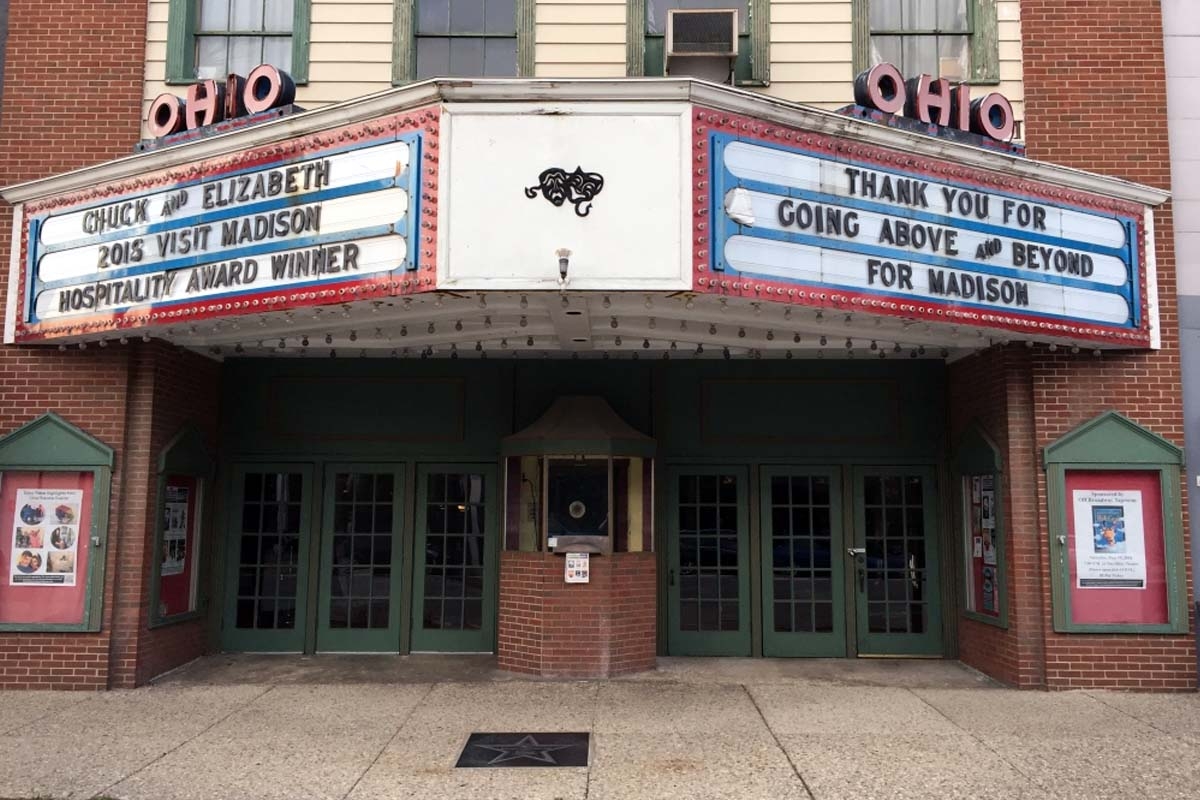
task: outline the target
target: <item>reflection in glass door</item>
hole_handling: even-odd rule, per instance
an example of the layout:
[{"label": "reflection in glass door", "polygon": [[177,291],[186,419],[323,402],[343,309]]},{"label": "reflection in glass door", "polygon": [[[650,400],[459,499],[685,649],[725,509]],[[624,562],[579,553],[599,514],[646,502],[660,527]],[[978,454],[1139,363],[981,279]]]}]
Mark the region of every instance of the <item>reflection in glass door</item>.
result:
[{"label": "reflection in glass door", "polygon": [[400,632],[400,559],[403,471],[398,465],[355,465],[329,467],[326,471],[317,640],[317,650],[325,651],[361,652],[365,651],[398,652]]},{"label": "reflection in glass door", "polygon": [[936,655],[941,653],[941,608],[937,549],[936,500],[932,470],[926,468],[856,469],[855,511],[856,547],[862,549],[852,560],[856,590],[858,647],[860,655]]},{"label": "reflection in glass door", "polygon": [[413,606],[412,651],[492,652],[494,648],[495,590],[497,523],[494,466],[454,466],[421,468],[418,483],[416,566]]},{"label": "reflection in glass door", "polygon": [[668,476],[669,505],[668,556],[669,650],[672,655],[749,655],[751,647],[749,588],[749,544],[746,469],[708,466],[673,469]]},{"label": "reflection in glass door", "polygon": [[235,469],[233,511],[228,540],[228,586],[223,645],[230,650],[300,652],[304,649],[305,611],[311,470],[306,465],[278,466],[254,465]]},{"label": "reflection in glass door", "polygon": [[846,650],[843,579],[844,565],[839,473],[836,469],[763,467],[761,487],[763,542],[763,654],[767,656],[845,656]]}]

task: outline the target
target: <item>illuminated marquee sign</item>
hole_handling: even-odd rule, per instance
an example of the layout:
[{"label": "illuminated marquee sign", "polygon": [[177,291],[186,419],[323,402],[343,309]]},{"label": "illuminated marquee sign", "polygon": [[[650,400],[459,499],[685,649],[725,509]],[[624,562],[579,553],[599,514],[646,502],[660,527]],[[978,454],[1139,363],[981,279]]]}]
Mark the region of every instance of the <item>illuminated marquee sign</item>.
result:
[{"label": "illuminated marquee sign", "polygon": [[321,135],[292,149],[293,157],[233,158],[220,165],[201,165],[200,179],[164,182],[150,191],[124,191],[123,185],[99,190],[105,201],[74,204],[50,201],[51,210],[27,209],[22,323],[17,329],[17,339],[37,338],[217,313],[239,313],[337,301],[346,288],[378,283],[396,284],[395,276],[416,269],[423,130],[400,133],[394,121],[373,124],[374,136],[361,127],[350,135]]},{"label": "illuminated marquee sign", "polygon": [[857,146],[858,159],[833,153],[841,142],[813,135],[803,137],[811,146],[709,131],[705,144],[714,169],[710,190],[713,247],[706,248],[714,286],[748,286],[811,304],[1011,330],[1018,335],[1057,336],[1131,346],[1150,343],[1141,258],[1142,221],[1131,206],[1125,213],[1062,201],[1063,191],[1021,182],[1022,192],[996,190],[997,180],[961,169],[933,171],[916,159]]}]

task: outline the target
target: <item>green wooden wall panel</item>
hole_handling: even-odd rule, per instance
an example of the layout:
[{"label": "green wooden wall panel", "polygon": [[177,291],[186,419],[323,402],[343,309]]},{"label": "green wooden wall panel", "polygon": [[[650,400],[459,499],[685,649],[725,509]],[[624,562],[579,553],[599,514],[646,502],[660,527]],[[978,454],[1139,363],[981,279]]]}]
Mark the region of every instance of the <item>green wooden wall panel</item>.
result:
[{"label": "green wooden wall panel", "polygon": [[671,361],[421,361],[341,360],[283,361],[266,359],[231,362],[225,368],[223,450],[227,460],[267,457],[498,459],[500,438],[535,421],[560,394],[594,394],[604,397],[627,423],[658,440],[659,459],[752,456],[832,463],[868,459],[930,462],[940,460],[944,444],[944,367],[934,362],[911,363],[796,361],[716,362]]}]

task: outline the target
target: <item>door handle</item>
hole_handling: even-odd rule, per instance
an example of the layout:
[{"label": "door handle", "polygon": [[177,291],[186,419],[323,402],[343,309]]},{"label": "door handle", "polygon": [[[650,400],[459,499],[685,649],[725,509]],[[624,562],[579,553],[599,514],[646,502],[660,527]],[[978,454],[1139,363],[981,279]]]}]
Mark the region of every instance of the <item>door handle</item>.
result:
[{"label": "door handle", "polygon": [[863,556],[866,552],[866,547],[851,547],[847,549],[847,554],[852,557]]}]

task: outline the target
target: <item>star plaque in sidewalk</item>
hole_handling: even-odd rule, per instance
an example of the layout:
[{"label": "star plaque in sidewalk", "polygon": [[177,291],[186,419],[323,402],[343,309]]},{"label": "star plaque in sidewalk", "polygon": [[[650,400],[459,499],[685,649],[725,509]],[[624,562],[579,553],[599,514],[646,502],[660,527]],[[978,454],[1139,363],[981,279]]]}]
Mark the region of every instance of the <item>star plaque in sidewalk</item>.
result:
[{"label": "star plaque in sidewalk", "polygon": [[582,767],[588,765],[589,734],[556,732],[522,733],[472,733],[456,764],[460,768],[499,767]]}]

